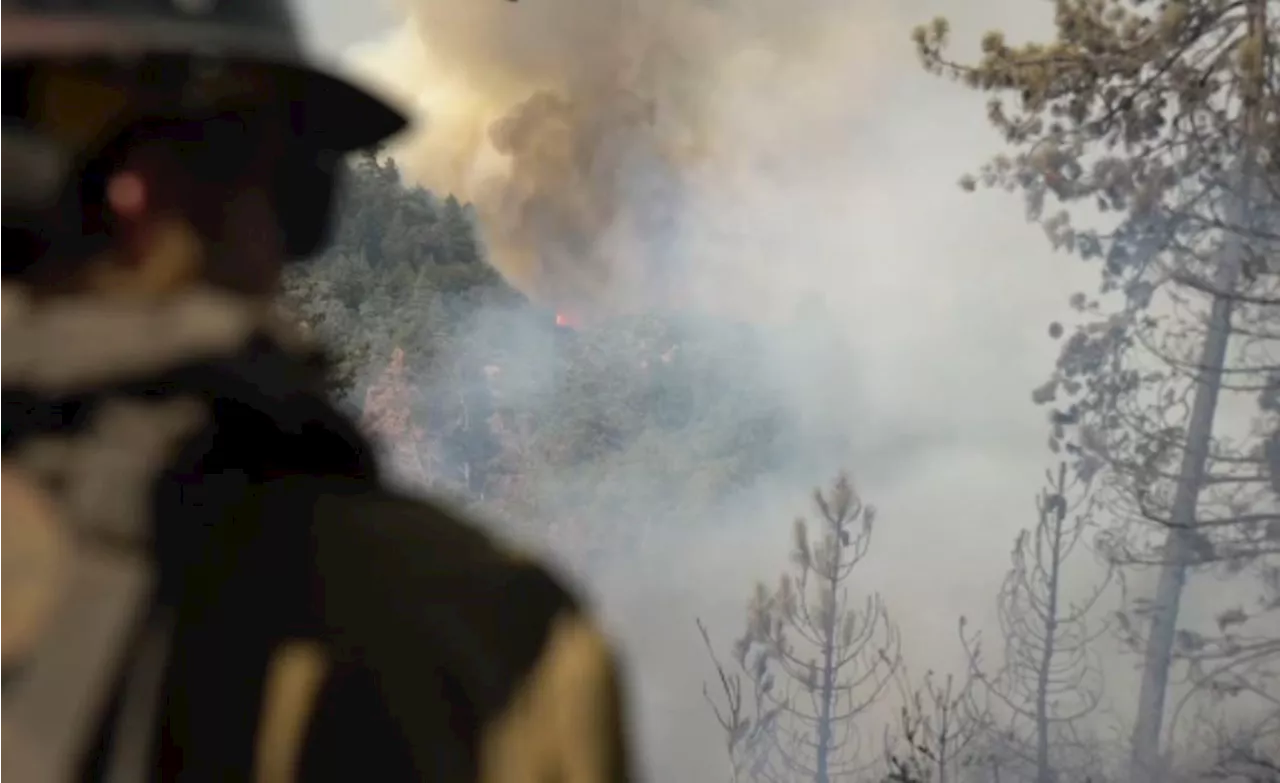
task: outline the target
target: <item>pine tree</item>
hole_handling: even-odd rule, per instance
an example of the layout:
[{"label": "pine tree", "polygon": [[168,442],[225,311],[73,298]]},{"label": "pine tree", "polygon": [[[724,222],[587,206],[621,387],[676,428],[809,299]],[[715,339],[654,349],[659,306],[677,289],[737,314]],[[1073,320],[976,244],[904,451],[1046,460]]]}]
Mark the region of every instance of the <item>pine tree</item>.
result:
[{"label": "pine tree", "polygon": [[978,635],[966,635],[966,622],[961,618],[960,635],[980,690],[990,702],[991,719],[998,732],[1008,767],[1025,769],[1036,783],[1054,783],[1059,780],[1086,779],[1096,761],[1096,748],[1084,742],[1084,724],[1102,701],[1104,686],[1095,642],[1109,627],[1101,621],[1098,603],[1111,579],[1110,570],[1077,600],[1069,600],[1067,567],[1081,556],[1090,555],[1084,538],[1093,523],[1087,485],[1071,487],[1065,462],[1046,476],[1047,484],[1036,499],[1037,525],[1018,534],[1012,553],[1012,565],[997,596],[1001,648],[998,667],[992,672],[983,654]]},{"label": "pine tree", "polygon": [[[777,781],[806,780],[822,783],[848,779],[870,764],[858,718],[884,695],[901,663],[898,633],[879,594],[872,593],[851,606],[848,581],[868,552],[875,512],[860,499],[846,476],[840,475],[828,491],[814,490],[814,503],[820,517],[816,532],[803,517],[794,522],[791,572],[784,574],[774,590],[759,584],[748,608],[747,630],[733,648],[740,673],[734,678],[716,661],[725,698],[724,707],[712,704],[727,735],[736,774],[752,780]],[[752,703],[744,705],[743,676],[753,695]]]},{"label": "pine tree", "polygon": [[[1160,531],[1164,541],[1124,542],[1125,557],[1159,563],[1161,574],[1143,643],[1144,668],[1133,738],[1132,776],[1136,782],[1159,778],[1161,726],[1177,647],[1181,595],[1191,573],[1224,562],[1264,569],[1277,548],[1268,528],[1275,522],[1262,443],[1267,435],[1256,422],[1244,434],[1214,436],[1223,392],[1256,392],[1271,369],[1266,343],[1275,343],[1277,268],[1266,259],[1275,251],[1274,219],[1262,219],[1280,191],[1276,154],[1280,135],[1276,79],[1276,15],[1268,0],[1059,0],[1055,6],[1056,36],[1050,43],[1010,46],[998,31],[983,37],[981,62],[964,66],[945,58],[946,21],[918,29],[914,36],[926,68],[993,95],[988,114],[1016,154],[998,157],[964,187],[985,183],[1023,192],[1030,218],[1041,221],[1055,246],[1101,262],[1101,301],[1078,293],[1072,304],[1086,321],[1066,343],[1054,380],[1036,395],[1046,405],[1059,397],[1052,446],[1073,452],[1077,470],[1087,475],[1102,469],[1115,498],[1112,515]],[[1079,226],[1081,210],[1047,212],[1053,200],[1067,207],[1093,206],[1107,230]]]},{"label": "pine tree", "polygon": [[430,478],[422,462],[419,447],[422,431],[412,414],[414,390],[408,381],[404,350],[395,348],[380,379],[370,385],[367,392],[361,422],[362,429],[388,449],[388,471],[396,480],[421,489],[429,484]]},{"label": "pine tree", "polygon": [[445,198],[438,226],[440,241],[444,254],[444,261],[453,264],[471,264],[479,262],[480,258],[472,221],[464,207],[452,194]]},{"label": "pine tree", "polygon": [[965,779],[966,772],[986,769],[988,760],[982,750],[983,741],[990,737],[990,714],[978,700],[977,680],[971,673],[961,678],[949,675],[940,679],[930,670],[918,685],[911,687],[904,668],[900,672],[899,680],[902,702],[897,726],[885,730],[886,783],[950,783]]}]

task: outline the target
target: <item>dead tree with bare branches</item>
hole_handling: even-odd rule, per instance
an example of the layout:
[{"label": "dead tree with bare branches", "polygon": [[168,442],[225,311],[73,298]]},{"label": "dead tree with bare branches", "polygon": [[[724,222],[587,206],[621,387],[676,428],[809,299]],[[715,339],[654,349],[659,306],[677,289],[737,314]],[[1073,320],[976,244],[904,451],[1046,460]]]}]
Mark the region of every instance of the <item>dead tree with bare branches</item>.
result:
[{"label": "dead tree with bare branches", "polygon": [[859,498],[847,476],[840,475],[828,491],[814,490],[814,503],[819,516],[816,532],[803,517],[794,521],[791,571],[782,575],[775,589],[759,584],[749,604],[746,632],[734,647],[735,674],[731,675],[714,655],[724,702],[710,699],[726,736],[736,779],[773,783],[850,781],[877,760],[863,750],[858,718],[885,695],[901,662],[899,637],[881,597],[873,592],[857,603],[851,599],[849,581],[870,547],[874,510]]},{"label": "dead tree with bare branches", "polygon": [[885,728],[886,781],[890,783],[953,783],[966,779],[965,774],[986,767],[982,741],[989,733],[991,714],[977,698],[977,678],[970,672],[960,678],[950,674],[938,679],[933,671],[927,672],[921,682],[913,687],[904,671],[900,670],[898,680],[902,704],[897,725]]},{"label": "dead tree with bare branches", "polygon": [[732,783],[763,779],[769,749],[774,741],[777,716],[781,708],[767,700],[766,695],[772,690],[774,679],[768,671],[768,657],[766,651],[753,644],[749,635],[743,635],[735,641],[732,652],[734,669],[728,668],[716,653],[705,625],[698,619],[697,625],[716,672],[721,699],[713,698],[710,686],[704,683],[703,693],[725,735],[725,747],[730,766]]},{"label": "dead tree with bare branches", "polygon": [[981,692],[990,700],[992,737],[1007,756],[1005,766],[1022,767],[1021,775],[1042,783],[1057,783],[1063,773],[1079,778],[1095,761],[1095,749],[1082,732],[1082,721],[1098,707],[1103,693],[1102,673],[1093,644],[1108,626],[1098,619],[1100,601],[1112,579],[1113,570],[1106,564],[1102,576],[1072,599],[1065,574],[1067,563],[1089,553],[1086,536],[1091,524],[1091,503],[1085,485],[1069,481],[1067,466],[1061,463],[1056,471],[1046,473],[1047,485],[1037,498],[1037,525],[1018,534],[1011,556],[1012,565],[996,598],[1000,629],[1000,659],[994,667],[985,660],[979,634],[969,632],[965,618],[960,619],[960,637]]}]

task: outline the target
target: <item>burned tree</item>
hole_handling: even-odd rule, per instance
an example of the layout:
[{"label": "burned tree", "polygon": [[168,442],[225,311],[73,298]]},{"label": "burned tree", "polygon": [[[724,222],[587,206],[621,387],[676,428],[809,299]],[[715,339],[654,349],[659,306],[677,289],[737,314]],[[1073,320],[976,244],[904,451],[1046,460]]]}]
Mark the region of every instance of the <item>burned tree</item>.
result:
[{"label": "burned tree", "polygon": [[[1110,569],[1077,599],[1070,599],[1064,574],[1068,562],[1088,554],[1085,536],[1090,527],[1090,503],[1085,486],[1070,487],[1066,463],[1047,475],[1048,485],[1037,498],[1038,521],[1034,528],[1019,532],[1012,553],[1012,565],[997,597],[1001,651],[998,665],[993,670],[984,658],[978,634],[968,634],[964,617],[960,622],[960,636],[981,692],[990,700],[992,728],[1008,767],[1020,767],[1024,777],[1043,783],[1079,777],[1093,761],[1094,749],[1082,741],[1081,722],[1099,706],[1104,685],[1093,643],[1107,628],[1097,620],[1097,605],[1111,579]],[[1074,777],[1059,778],[1061,772]]]},{"label": "burned tree", "polygon": [[883,697],[900,663],[899,638],[881,597],[873,592],[857,603],[850,598],[849,580],[869,549],[875,509],[862,503],[846,476],[841,475],[829,491],[814,490],[814,502],[820,517],[815,533],[803,517],[794,523],[791,573],[783,574],[775,590],[759,584],[749,604],[746,632],[735,645],[736,674],[732,675],[716,660],[724,703],[709,698],[726,733],[737,779],[774,782],[808,780],[820,783],[849,779],[876,760],[863,751],[858,718]]},{"label": "burned tree", "polygon": [[970,673],[958,679],[952,674],[938,679],[932,671],[927,672],[921,683],[913,688],[904,672],[900,669],[899,686],[902,703],[897,724],[885,729],[886,782],[895,783],[950,783],[966,779],[963,773],[983,770],[987,765],[983,745],[990,728],[990,713],[978,700],[976,691],[977,679]]},{"label": "burned tree", "polygon": [[[1077,455],[1076,469],[1087,475],[1103,470],[1117,521],[1134,523],[1122,532],[1126,552],[1161,569],[1140,637],[1144,664],[1133,739],[1132,777],[1137,781],[1157,779],[1161,729],[1179,630],[1182,594],[1190,576],[1217,562],[1252,568],[1274,555],[1277,518],[1264,445],[1274,432],[1224,414],[1232,395],[1253,395],[1276,365],[1278,278],[1274,208],[1280,188],[1280,105],[1277,99],[1277,18],[1268,0],[1212,1],[1068,0],[1056,4],[1056,36],[1047,43],[1012,46],[996,31],[983,38],[981,62],[966,66],[946,59],[946,21],[917,29],[916,39],[925,67],[993,95],[988,115],[1016,154],[999,157],[965,187],[982,183],[1023,192],[1030,218],[1042,223],[1055,247],[1101,262],[1100,298],[1073,297],[1082,323],[1066,343],[1054,379],[1037,394],[1043,404],[1056,403],[1055,445]],[[1049,209],[1054,201],[1067,208],[1084,205],[1102,212],[1098,229],[1079,225],[1081,215]]]},{"label": "burned tree", "polygon": [[737,670],[728,669],[717,655],[705,625],[699,620],[697,625],[715,669],[722,702],[712,696],[710,687],[704,684],[703,693],[725,735],[725,745],[733,782],[773,779],[764,773],[769,751],[774,741],[776,720],[781,708],[766,697],[773,689],[774,679],[768,668],[768,653],[753,642],[749,634],[738,637],[733,646],[733,660]]}]

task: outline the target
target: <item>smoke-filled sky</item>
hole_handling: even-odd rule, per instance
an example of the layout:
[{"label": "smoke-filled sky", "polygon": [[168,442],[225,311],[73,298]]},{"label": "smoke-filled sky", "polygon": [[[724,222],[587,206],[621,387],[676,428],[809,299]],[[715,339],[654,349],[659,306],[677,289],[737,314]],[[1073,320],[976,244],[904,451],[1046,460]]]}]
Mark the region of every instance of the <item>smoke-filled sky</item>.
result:
[{"label": "smoke-filled sky", "polygon": [[[785,319],[816,293],[835,318],[852,350],[837,358],[828,388],[793,390],[797,409],[820,404],[828,422],[856,445],[845,461],[866,498],[880,509],[876,537],[860,583],[883,591],[915,668],[950,667],[956,617],[989,615],[1016,530],[1035,521],[1032,501],[1050,461],[1044,412],[1030,403],[1030,389],[1046,379],[1057,353],[1047,323],[1067,315],[1071,292],[1093,288],[1094,273],[1077,260],[1052,254],[1039,228],[1026,224],[1018,197],[1000,193],[963,194],[955,181],[1001,148],[985,122],[984,97],[921,72],[908,36],[914,24],[950,14],[957,46],[968,53],[984,30],[999,26],[1015,37],[1045,35],[1053,5],[1013,0],[949,3],[938,0],[689,0],[393,0],[372,4],[311,0],[304,6],[320,45],[421,112],[421,127],[392,152],[411,177],[475,203],[491,259],[518,285],[558,306],[592,312],[671,304],[770,321]],[[658,569],[646,563],[591,587],[632,657],[652,780],[696,780],[721,773],[716,728],[698,693],[708,671],[692,619],[701,614],[722,638],[738,631],[749,588],[758,578],[771,581],[787,553],[792,515],[806,510],[807,486],[827,478],[817,474],[777,492],[719,532],[668,533],[669,560]]]}]

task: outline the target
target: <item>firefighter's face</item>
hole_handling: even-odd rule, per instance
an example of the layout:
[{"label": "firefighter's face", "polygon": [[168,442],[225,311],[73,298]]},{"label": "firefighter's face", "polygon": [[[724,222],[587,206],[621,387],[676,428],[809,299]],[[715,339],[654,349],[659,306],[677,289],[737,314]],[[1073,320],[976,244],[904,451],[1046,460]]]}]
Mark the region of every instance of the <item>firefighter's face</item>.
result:
[{"label": "firefighter's face", "polygon": [[171,258],[167,261],[216,284],[247,293],[269,293],[274,287],[286,256],[278,209],[278,162],[283,156],[287,135],[271,121],[245,113],[232,112],[184,122],[159,122],[146,126],[128,145],[106,181],[105,200],[115,223],[115,247],[122,261],[137,268],[160,261],[164,254],[189,254],[191,258]]},{"label": "firefighter's face", "polygon": [[269,78],[255,71],[229,71],[219,80],[192,88],[188,82],[160,91],[108,71],[82,68],[52,72],[43,79],[35,111],[42,124],[63,135],[62,142],[73,149],[99,149],[80,180],[88,214],[85,233],[99,231],[110,238],[110,248],[84,267],[83,284],[110,291],[160,293],[198,277],[245,293],[264,294],[273,290],[291,243],[281,215],[297,216],[281,205],[290,195],[289,171],[298,168],[299,147],[292,133],[287,102],[278,101]]}]

